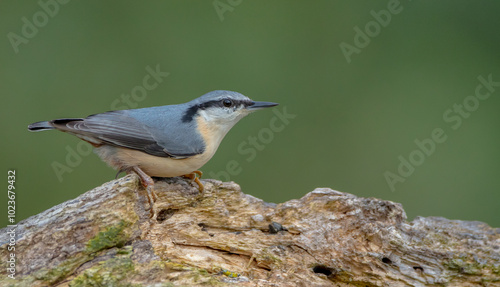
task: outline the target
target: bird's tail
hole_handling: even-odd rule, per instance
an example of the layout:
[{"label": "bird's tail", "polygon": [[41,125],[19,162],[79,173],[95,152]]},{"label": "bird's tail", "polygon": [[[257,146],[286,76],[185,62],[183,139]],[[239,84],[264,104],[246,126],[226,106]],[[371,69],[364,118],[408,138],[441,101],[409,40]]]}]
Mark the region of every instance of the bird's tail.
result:
[{"label": "bird's tail", "polygon": [[55,129],[55,128],[50,122],[46,121],[42,121],[34,123],[33,123],[28,126],[29,131],[35,132],[36,131],[42,131],[46,130]]}]

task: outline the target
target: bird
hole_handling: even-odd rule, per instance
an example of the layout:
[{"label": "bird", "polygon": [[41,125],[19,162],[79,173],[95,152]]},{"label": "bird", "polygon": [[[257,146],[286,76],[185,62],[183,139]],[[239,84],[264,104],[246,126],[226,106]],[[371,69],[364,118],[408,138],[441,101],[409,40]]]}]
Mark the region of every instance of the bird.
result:
[{"label": "bird", "polygon": [[254,101],[238,92],[222,90],[215,90],[207,93],[186,103],[135,109],[110,111],[91,115],[85,118],[64,118],[47,121],[36,122],[29,125],[28,130],[34,132],[49,130],[58,130],[75,136],[93,145],[98,156],[111,167],[118,170],[118,174],[122,172],[136,173],[146,189],[151,212],[154,213],[153,205],[157,198],[153,188],[154,184],[152,177],[170,177],[185,176],[198,184],[200,192],[204,189],[198,178],[203,174],[198,170],[213,157],[224,137],[237,122],[254,111],[279,105],[277,103]]}]

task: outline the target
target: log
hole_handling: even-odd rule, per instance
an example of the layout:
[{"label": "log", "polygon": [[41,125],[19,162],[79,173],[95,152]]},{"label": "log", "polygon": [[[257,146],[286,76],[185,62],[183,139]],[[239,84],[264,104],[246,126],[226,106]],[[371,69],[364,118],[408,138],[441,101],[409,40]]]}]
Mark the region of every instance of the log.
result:
[{"label": "log", "polygon": [[[18,223],[16,228],[3,228],[0,233],[2,262],[0,286],[196,286],[201,285],[236,286],[500,286],[500,230],[481,222],[451,220],[439,217],[418,217],[409,223],[401,204],[374,198],[364,198],[326,188],[318,188],[301,198],[278,204],[269,203],[242,192],[237,183],[203,179],[205,189],[201,194],[196,187],[183,178],[156,179],[155,188],[158,198],[155,204],[157,214],[150,219],[145,192],[134,174],[104,184],[74,199],[58,205]],[[9,244],[15,247],[16,268],[14,277],[9,270]],[[15,233],[15,246],[10,239],[11,232]]]}]

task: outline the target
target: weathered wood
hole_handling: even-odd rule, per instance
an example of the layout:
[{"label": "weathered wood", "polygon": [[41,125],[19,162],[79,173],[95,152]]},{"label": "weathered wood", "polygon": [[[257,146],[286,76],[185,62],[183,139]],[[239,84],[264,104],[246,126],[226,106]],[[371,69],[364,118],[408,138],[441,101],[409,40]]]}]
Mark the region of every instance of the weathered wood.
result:
[{"label": "weathered wood", "polygon": [[136,176],[130,175],[103,185],[80,196],[20,222],[16,230],[17,238],[15,254],[18,259],[15,280],[7,278],[7,245],[9,241],[8,228],[2,229],[0,235],[2,266],[0,273],[2,286],[135,286],[188,286],[235,283],[241,286],[500,286],[500,230],[479,222],[471,222],[432,217],[407,222],[405,212],[400,204],[373,198],[362,198],[325,188],[319,188],[298,199],[279,204],[271,204],[241,192],[237,184],[204,179],[205,191],[200,194],[196,187],[182,179],[158,180],[155,186],[159,198],[156,203],[157,216],[149,218],[143,190],[138,183]]}]

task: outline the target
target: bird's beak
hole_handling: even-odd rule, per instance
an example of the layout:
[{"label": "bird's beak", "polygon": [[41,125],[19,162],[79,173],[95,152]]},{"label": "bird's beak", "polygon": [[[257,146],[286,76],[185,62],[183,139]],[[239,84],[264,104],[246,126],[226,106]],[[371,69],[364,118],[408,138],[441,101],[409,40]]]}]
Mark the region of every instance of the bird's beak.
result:
[{"label": "bird's beak", "polygon": [[276,106],[278,105],[278,103],[268,102],[254,101],[251,105],[247,106],[247,109],[250,110],[256,110],[260,109],[265,108]]}]

